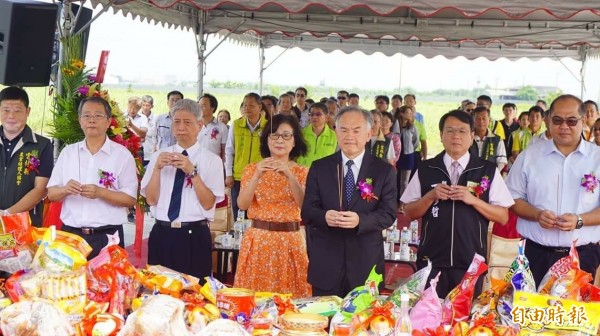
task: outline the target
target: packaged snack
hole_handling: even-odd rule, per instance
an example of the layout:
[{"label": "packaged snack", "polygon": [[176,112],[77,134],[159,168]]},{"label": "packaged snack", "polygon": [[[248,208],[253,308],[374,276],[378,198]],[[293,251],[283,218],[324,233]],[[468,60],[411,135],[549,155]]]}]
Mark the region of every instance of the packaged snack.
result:
[{"label": "packaged snack", "polygon": [[580,290],[583,285],[590,282],[592,278],[591,274],[581,270],[579,263],[579,259],[576,247],[576,241],[573,241],[572,246],[570,250],[569,255],[558,260],[548,271],[539,285],[538,290],[539,294],[545,294],[573,300],[580,300]]},{"label": "packaged snack", "polygon": [[87,286],[85,269],[80,269],[76,271],[58,273],[42,272],[38,273],[39,280],[42,285],[41,288],[40,297],[48,300],[54,303],[56,307],[62,309],[68,316],[72,323],[76,323],[82,320],[84,315],[84,311],[86,304],[86,292]]},{"label": "packaged snack", "polygon": [[303,313],[311,313],[318,314],[329,317],[334,315],[339,312],[343,301],[340,297],[336,296],[323,296],[319,297],[314,297],[294,299],[292,301],[298,310]]},{"label": "packaged snack", "polygon": [[150,336],[175,335],[182,336],[192,336],[187,328],[184,317],[185,308],[184,303],[180,300],[167,295],[160,294],[149,298],[144,302],[140,308],[129,315],[124,326],[117,335],[120,336],[135,336],[139,335]]},{"label": "packaged snack", "polygon": [[[71,237],[64,232],[58,233],[53,226],[45,230],[40,246],[35,255],[31,266],[34,270],[39,271],[44,270],[55,273],[59,273],[65,271],[75,271],[81,268],[87,264],[87,255],[82,253],[78,246],[90,246],[80,237]],[[67,237],[69,239],[63,239]]]},{"label": "packaged snack", "polygon": [[74,335],[75,331],[71,325],[65,313],[49,302],[40,300],[34,301],[25,301],[19,302],[5,308],[0,314],[0,328],[3,335],[20,336],[45,335]]},{"label": "packaged snack", "polygon": [[369,307],[352,316],[352,326],[354,330],[365,330],[375,335],[387,335],[394,329],[395,321],[392,311],[394,304],[389,301],[383,301],[375,300]]},{"label": "packaged snack", "polygon": [[504,295],[508,288],[509,284],[503,280],[491,278],[491,287],[487,290],[480,294],[477,299],[473,303],[471,310],[471,314],[473,319],[483,317],[491,313],[495,313],[498,301],[501,296]]},{"label": "packaged snack", "polygon": [[413,330],[423,330],[427,328],[434,328],[440,325],[442,321],[442,306],[436,290],[437,283],[439,280],[440,273],[438,273],[435,278],[431,279],[429,288],[425,289],[421,298],[410,312],[410,317]]},{"label": "packaged snack", "polygon": [[146,269],[139,270],[138,275],[143,286],[147,288],[163,294],[167,294],[175,297],[179,297],[182,290],[192,290],[196,292],[200,292],[199,279],[189,275],[181,273],[160,265],[148,265]]},{"label": "packaged snack", "polygon": [[529,266],[529,262],[524,253],[525,240],[521,240],[518,245],[518,254],[511,266],[504,280],[509,283],[506,293],[500,296],[497,306],[497,310],[501,323],[504,325],[512,327],[519,327],[513,322],[511,313],[513,306],[513,295],[515,291],[534,293],[536,290],[535,282]]},{"label": "packaged snack", "polygon": [[484,273],[487,269],[484,257],[475,253],[475,255],[472,262],[460,283],[449,293],[444,301],[442,312],[442,319],[443,323],[454,325],[455,323],[467,320],[470,315],[471,305],[473,298],[474,291],[476,283],[480,275]]},{"label": "packaged snack", "polygon": [[599,288],[589,283],[583,285],[580,291],[580,293],[582,301],[587,302],[600,302],[600,288]]},{"label": "packaged snack", "polygon": [[224,319],[220,319],[210,323],[195,336],[251,336],[242,326],[235,322],[230,320]]},{"label": "packaged snack", "polygon": [[367,308],[375,299],[378,294],[378,285],[383,279],[381,274],[376,273],[374,265],[366,281],[364,286],[360,286],[355,288],[346,295],[342,302],[341,311],[347,318],[351,318],[355,314]]},{"label": "packaged snack", "polygon": [[395,306],[400,307],[400,297],[403,292],[409,294],[409,306],[413,308],[420,298],[422,293],[426,286],[428,278],[431,272],[432,268],[431,262],[428,262],[427,266],[413,274],[408,278],[402,280],[398,283],[398,287],[394,291],[386,300],[393,302]]},{"label": "packaged snack", "polygon": [[218,290],[225,288],[225,285],[215,278],[211,276],[207,276],[209,277],[205,277],[206,283],[201,287],[200,292],[205,298],[211,302],[211,303],[216,304],[216,295]]},{"label": "packaged snack", "polygon": [[29,267],[32,261],[32,255],[30,251],[26,249],[18,249],[15,254],[16,255],[4,259],[0,259],[0,271],[11,273],[15,273],[18,271]]},{"label": "packaged snack", "polygon": [[5,283],[5,288],[10,299],[14,302],[33,299],[39,297],[41,292],[41,284],[36,272],[35,274],[32,270],[26,269],[17,272],[8,278]]},{"label": "packaged snack", "polygon": [[6,215],[0,215],[0,259],[3,259],[13,257],[17,255],[18,251],[21,247],[25,247],[33,241],[31,233],[31,221],[28,212]]}]

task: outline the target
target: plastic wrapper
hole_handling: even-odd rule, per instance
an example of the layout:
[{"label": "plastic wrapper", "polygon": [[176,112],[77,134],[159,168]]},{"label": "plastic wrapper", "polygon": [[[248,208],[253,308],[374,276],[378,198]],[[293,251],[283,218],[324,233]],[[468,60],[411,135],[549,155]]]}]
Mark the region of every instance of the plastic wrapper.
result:
[{"label": "plastic wrapper", "polygon": [[532,293],[536,292],[535,282],[529,266],[529,262],[524,253],[525,244],[525,240],[521,240],[518,245],[518,254],[508,271],[504,280],[509,283],[509,285],[505,293],[498,298],[497,310],[500,320],[503,325],[514,327],[519,327],[513,322],[511,313],[513,306],[513,300],[514,292],[517,291]]},{"label": "plastic wrapper", "polygon": [[26,247],[33,242],[31,231],[31,222],[28,211],[20,213],[0,216],[0,260],[6,258],[15,257],[19,251]]},{"label": "plastic wrapper", "polygon": [[180,297],[181,290],[191,290],[199,293],[201,288],[198,283],[199,279],[190,275],[181,273],[160,265],[148,265],[146,269],[142,269],[138,271],[138,275],[141,282],[144,287],[162,294],[167,294],[177,298]]},{"label": "plastic wrapper", "polygon": [[323,296],[319,297],[314,297],[293,299],[292,301],[298,310],[302,313],[311,313],[318,314],[326,316],[332,316],[339,312],[342,303],[342,299],[337,296]]},{"label": "plastic wrapper", "polygon": [[250,334],[239,324],[231,320],[225,319],[220,319],[210,323],[203,329],[198,333],[195,334],[195,336],[250,336]]},{"label": "plastic wrapper", "polygon": [[207,276],[209,277],[205,277],[206,283],[201,287],[200,292],[205,298],[211,302],[211,303],[216,304],[216,299],[217,291],[221,289],[225,288],[225,285],[215,278],[211,276]]},{"label": "plastic wrapper", "polygon": [[375,300],[369,307],[352,316],[352,326],[354,330],[364,330],[375,335],[386,335],[394,329],[395,321],[392,311],[394,304],[388,301],[381,301]]},{"label": "plastic wrapper", "polygon": [[57,335],[66,336],[75,334],[75,331],[71,325],[66,314],[52,303],[40,300],[34,301],[24,301],[16,303],[4,309],[0,314],[0,328],[3,335],[18,336],[36,336]]},{"label": "plastic wrapper", "polygon": [[8,295],[13,302],[17,302],[23,300],[28,300],[38,298],[41,293],[41,283],[36,273],[31,270],[22,270],[17,272],[8,278],[5,283],[5,288]]},{"label": "plastic wrapper", "polygon": [[495,314],[497,310],[496,310],[499,299],[507,290],[509,285],[506,281],[498,279],[491,278],[491,285],[489,289],[480,294],[476,300],[473,303],[471,310],[471,314],[474,319],[485,316],[491,313]]},{"label": "plastic wrapper", "polygon": [[129,315],[124,326],[117,335],[120,336],[137,336],[141,335],[148,336],[176,335],[181,336],[191,336],[192,334],[187,328],[184,317],[185,309],[184,303],[180,300],[167,295],[156,295],[145,301],[140,308]]},{"label": "plastic wrapper", "polygon": [[600,288],[591,284],[592,283],[588,283],[583,285],[580,291],[580,293],[582,301],[587,302],[600,302]]},{"label": "plastic wrapper", "polygon": [[139,282],[137,279],[137,271],[128,259],[127,253],[124,249],[117,245],[109,245],[102,250],[96,257],[89,262],[86,269],[88,277],[88,298],[93,301],[100,303],[109,303],[108,313],[124,315],[131,306],[132,299],[136,298],[139,287]]},{"label": "plastic wrapper", "polygon": [[37,271],[45,270],[50,272],[59,273],[65,271],[74,271],[78,270],[87,264],[87,256],[90,252],[84,253],[89,249],[91,252],[91,248],[83,238],[64,232],[55,230],[54,225],[44,232],[40,245],[33,259],[31,267]]},{"label": "plastic wrapper", "polygon": [[405,293],[409,294],[409,306],[412,307],[417,303],[421,296],[425,288],[430,274],[432,269],[432,265],[429,261],[427,266],[413,274],[409,277],[398,282],[398,287],[394,291],[388,298],[387,300],[392,302],[398,307],[400,307],[400,298],[401,294]]},{"label": "plastic wrapper", "polygon": [[410,317],[413,330],[423,330],[427,328],[434,328],[441,324],[442,320],[442,306],[436,290],[437,283],[439,280],[440,273],[438,273],[435,278],[431,279],[429,288],[425,289],[421,298],[410,312]]},{"label": "plastic wrapper", "polygon": [[476,283],[480,275],[484,273],[487,269],[484,257],[475,253],[475,255],[472,262],[461,281],[445,298],[442,311],[442,319],[443,323],[455,325],[455,323],[467,320],[470,315],[471,307]]},{"label": "plastic wrapper", "polygon": [[581,287],[592,280],[592,275],[580,269],[579,258],[576,247],[576,241],[574,241],[570,250],[569,255],[560,259],[551,266],[539,285],[538,290],[539,293],[573,300],[577,300],[581,299],[580,294]]},{"label": "plastic wrapper", "polygon": [[594,336],[598,334],[600,322],[600,304],[594,303],[587,303],[566,299],[533,293],[517,292],[514,299],[514,307],[512,312],[512,316],[514,323],[521,327],[521,335],[561,335],[580,336],[584,335]]},{"label": "plastic wrapper", "polygon": [[359,286],[350,291],[343,300],[340,308],[343,315],[344,315],[349,319],[355,314],[369,307],[378,294],[378,285],[383,279],[382,275],[377,273],[374,265],[366,281],[364,286]]},{"label": "plastic wrapper", "polygon": [[87,289],[85,269],[80,269],[76,271],[58,273],[42,272],[38,273],[41,285],[40,297],[53,302],[56,306],[64,311],[68,315],[71,322],[76,323],[82,320],[84,315],[84,309],[86,305],[86,289]]}]

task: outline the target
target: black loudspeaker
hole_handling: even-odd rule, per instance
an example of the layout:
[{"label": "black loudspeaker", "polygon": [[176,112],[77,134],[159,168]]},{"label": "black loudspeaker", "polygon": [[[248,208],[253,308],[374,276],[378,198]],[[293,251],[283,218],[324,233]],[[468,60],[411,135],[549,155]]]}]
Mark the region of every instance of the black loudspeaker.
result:
[{"label": "black loudspeaker", "polygon": [[38,2],[27,0],[0,0],[0,84],[24,86],[47,86],[50,78],[53,47],[57,21],[58,8],[56,4]]}]

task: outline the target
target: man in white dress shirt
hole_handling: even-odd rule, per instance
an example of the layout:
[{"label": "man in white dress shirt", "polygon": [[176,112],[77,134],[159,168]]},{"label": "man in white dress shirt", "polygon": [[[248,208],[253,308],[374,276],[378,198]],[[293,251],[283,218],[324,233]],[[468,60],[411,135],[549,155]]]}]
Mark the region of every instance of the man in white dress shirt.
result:
[{"label": "man in white dress shirt", "polygon": [[62,230],[79,235],[85,239],[94,250],[87,258],[92,260],[108,242],[107,235],[119,232],[120,246],[124,247],[123,223],[127,223],[127,208],[136,204],[138,184],[134,159],[130,152],[123,146],[110,140],[105,133],[110,125],[111,109],[110,104],[100,97],[89,97],[81,101],[78,110],[79,121],[85,136],[83,141],[66,146],[60,154],[48,183],[48,198],[52,201],[63,201],[60,217],[63,223]]},{"label": "man in white dress shirt", "polygon": [[531,146],[518,156],[507,178],[508,187],[516,203],[511,209],[518,215],[517,230],[526,240],[525,254],[530,261],[530,267],[537,285],[551,266],[559,259],[568,255],[570,247],[575,239],[579,256],[581,269],[594,275],[600,263],[600,191],[598,177],[600,170],[600,148],[582,139],[583,119],[585,115],[584,103],[574,95],[562,95],[555,99],[550,106],[548,119],[552,140],[544,141]]},{"label": "man in white dress shirt", "polygon": [[224,199],[224,180],[223,163],[217,155],[201,147],[197,140],[201,125],[201,115],[199,106],[194,100],[184,99],[174,104],[170,112],[173,134],[178,142],[174,145],[160,150],[153,155],[141,183],[141,192],[146,198],[148,204],[155,207],[156,222],[150,234],[148,245],[148,263],[161,265],[202,279],[210,274],[212,269],[211,246],[211,239],[208,223],[214,219],[215,204]]},{"label": "man in white dress shirt", "polygon": [[218,107],[218,101],[212,94],[203,94],[200,99],[198,104],[199,104],[202,117],[202,122],[204,126],[200,131],[198,137],[198,141],[201,147],[206,149],[212,152],[218,156],[224,161],[225,157],[225,148],[227,141],[229,130],[225,124],[218,122],[217,118],[213,116]]},{"label": "man in white dress shirt", "polygon": [[[441,117],[439,127],[444,150],[434,158],[422,162],[401,197],[406,215],[412,220],[422,217],[423,223],[417,261],[418,269],[424,268],[430,260],[433,268],[430,274],[430,278],[436,277],[438,270],[441,274],[436,290],[440,297],[445,297],[461,280],[476,253],[485,257],[487,253],[487,235],[489,221],[504,223],[508,222],[508,208],[514,204],[510,194],[495,164],[470,154],[469,150],[474,138],[474,122],[472,116],[459,110],[454,110]],[[475,296],[481,291],[483,282],[481,277],[476,285]]]}]

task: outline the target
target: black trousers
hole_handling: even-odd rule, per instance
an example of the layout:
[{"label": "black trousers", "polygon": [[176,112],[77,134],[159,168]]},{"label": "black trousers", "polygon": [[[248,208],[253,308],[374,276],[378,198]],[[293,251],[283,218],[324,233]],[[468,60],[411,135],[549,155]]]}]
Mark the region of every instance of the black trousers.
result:
[{"label": "black trousers", "polygon": [[204,283],[204,277],[209,276],[212,271],[212,251],[210,231],[208,225],[196,225],[184,228],[173,228],[160,225],[157,222],[153,227],[148,240],[148,265],[161,265],[186,274],[191,275],[200,279],[200,283]]},{"label": "black trousers", "polygon": [[100,231],[93,234],[83,234],[81,228],[72,227],[67,225],[63,225],[60,230],[75,234],[81,237],[92,247],[92,251],[86,259],[90,260],[97,256],[102,249],[108,244],[108,239],[107,235],[114,235],[115,232],[118,232],[119,240],[120,240],[119,245],[124,248],[124,233],[122,225],[115,225],[114,229]]},{"label": "black trousers", "polygon": [[234,219],[237,219],[238,213],[239,207],[238,209],[237,201],[241,187],[241,181],[234,180],[234,183],[232,188],[231,189],[231,201]]},{"label": "black trousers", "polygon": [[[529,259],[530,266],[535,282],[536,286],[539,286],[546,273],[555,262],[569,254],[569,248],[548,247],[536,243],[531,240],[527,239],[525,247],[525,256]],[[600,264],[600,247],[597,243],[577,247],[580,263],[580,268],[589,273],[594,277],[597,269]]]}]

